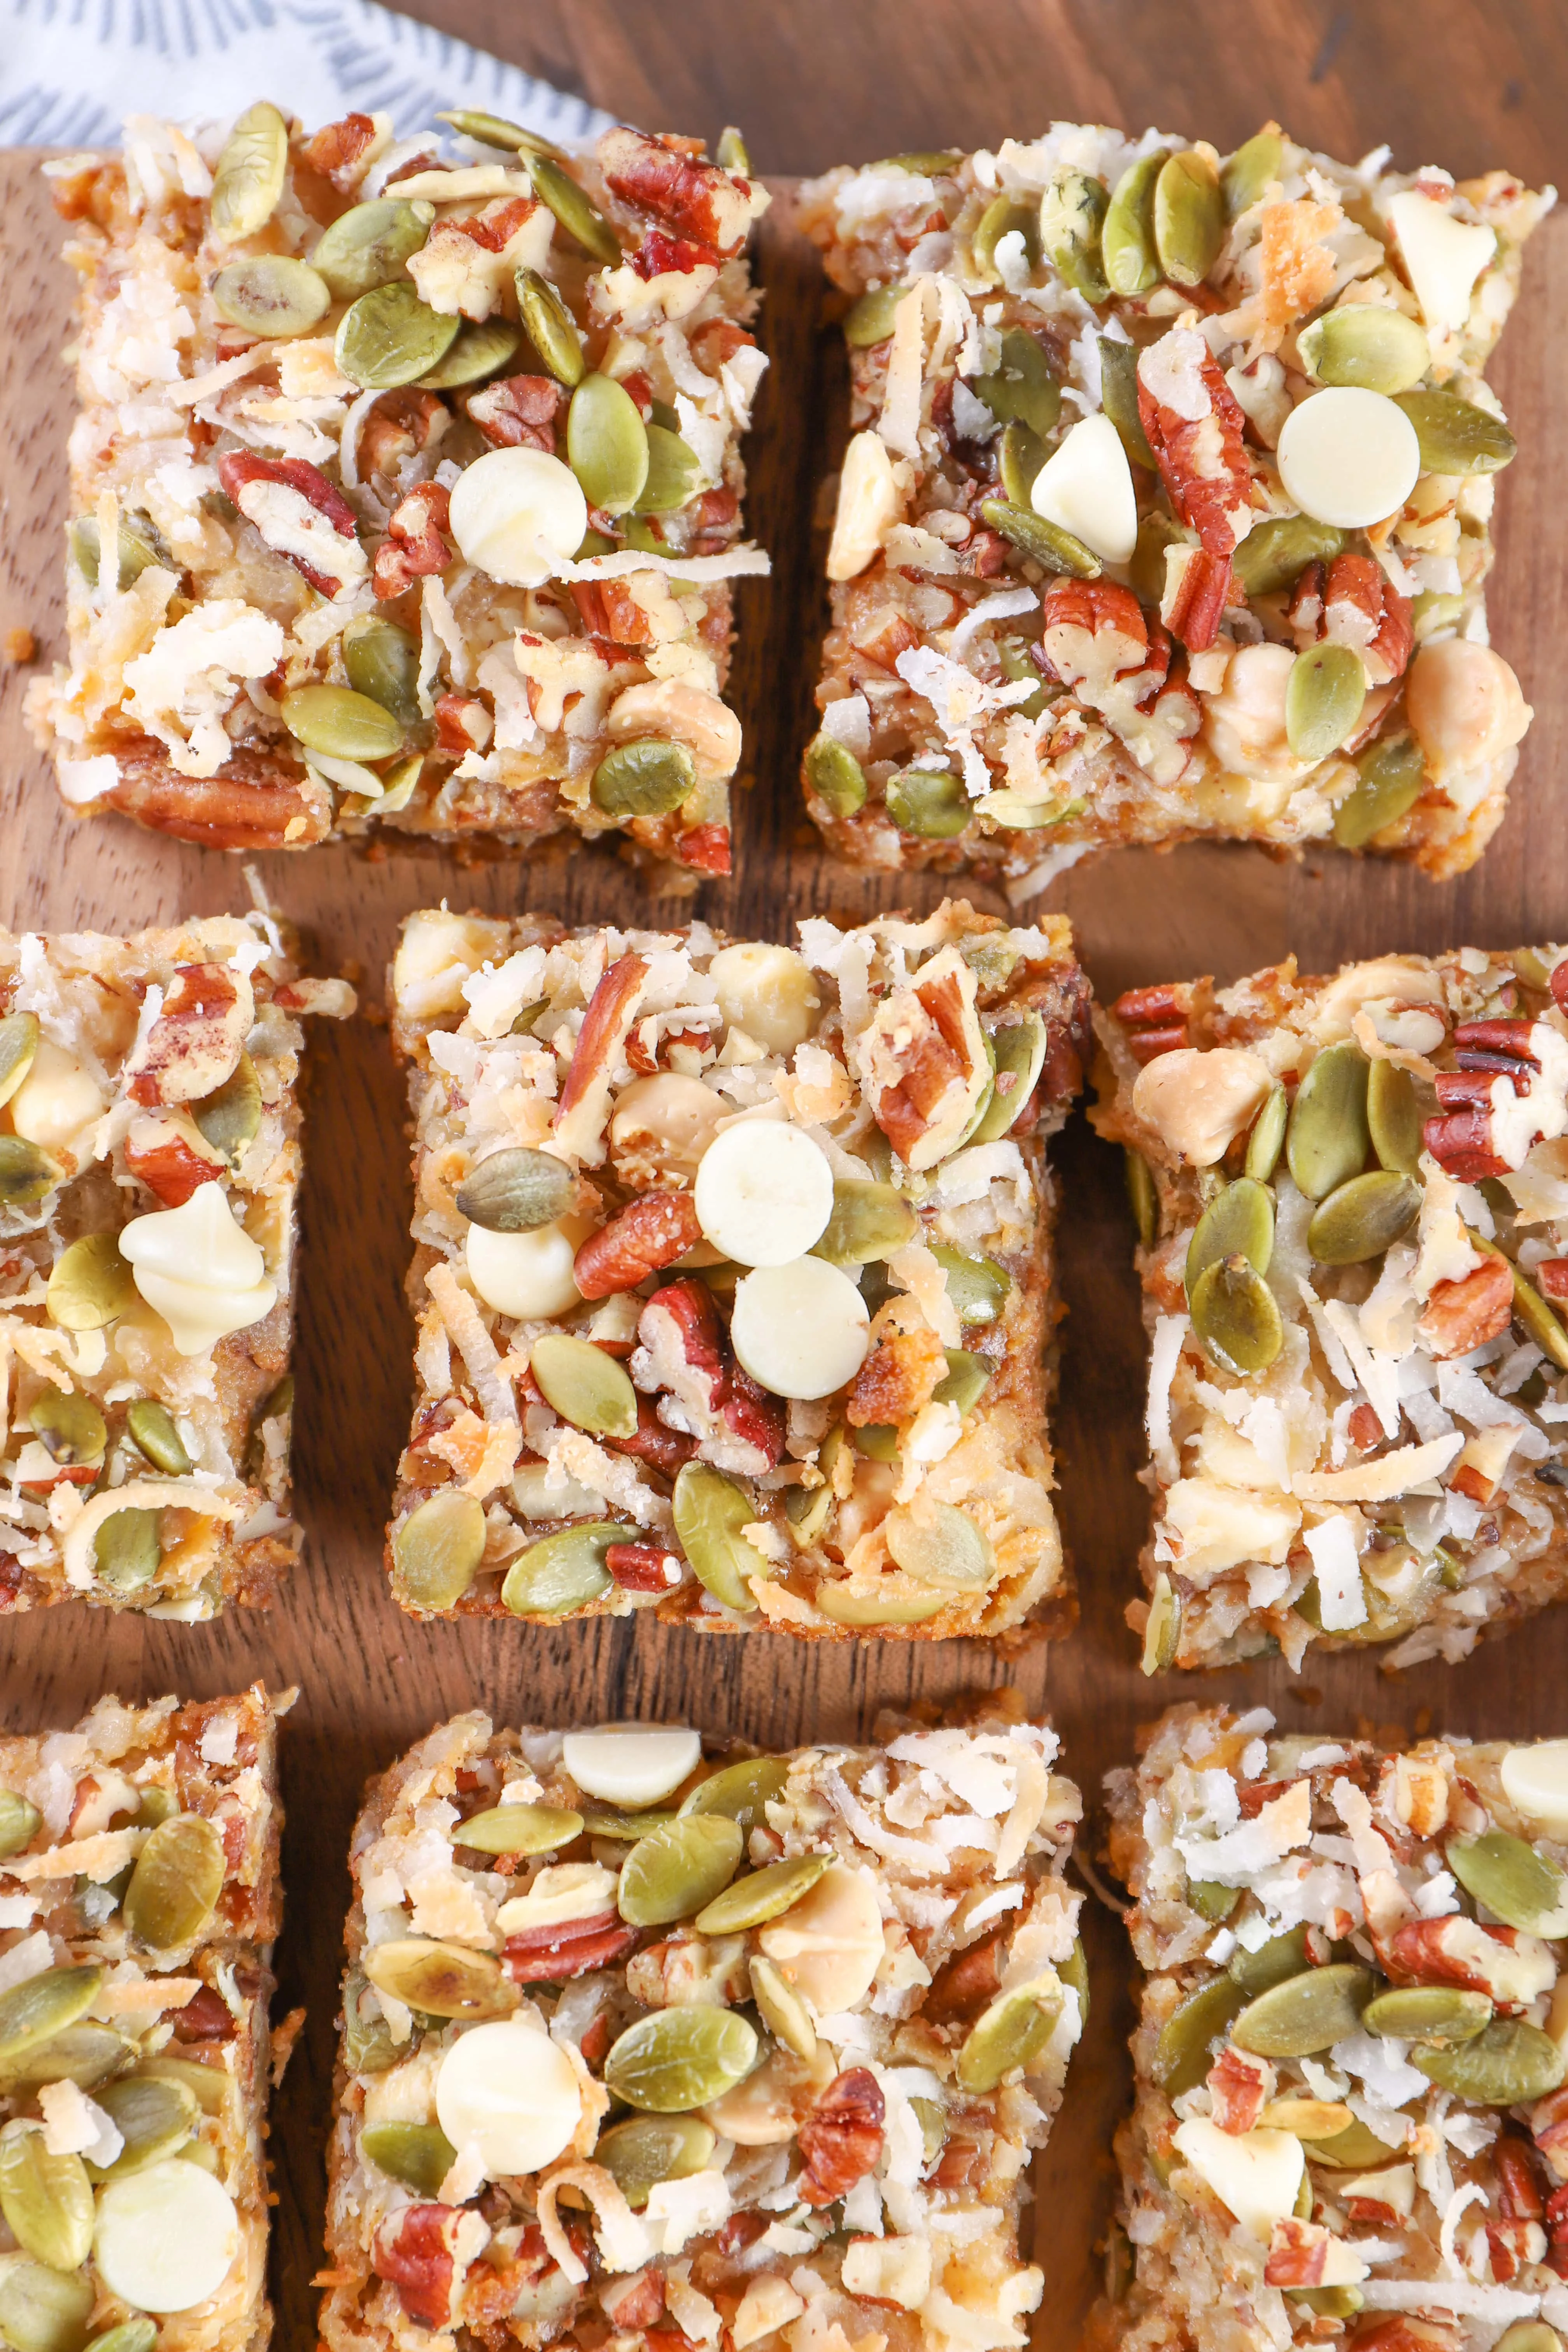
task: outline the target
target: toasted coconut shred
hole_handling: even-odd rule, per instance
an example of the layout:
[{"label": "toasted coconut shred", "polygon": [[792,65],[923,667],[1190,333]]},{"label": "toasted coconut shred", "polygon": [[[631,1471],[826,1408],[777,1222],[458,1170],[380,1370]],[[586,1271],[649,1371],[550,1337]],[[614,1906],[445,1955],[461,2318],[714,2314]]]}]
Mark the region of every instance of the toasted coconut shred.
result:
[{"label": "toasted coconut shred", "polygon": [[1563,2002],[1564,1814],[1550,1786],[1562,1750],[1435,1738],[1402,1754],[1359,1741],[1276,1734],[1270,1714],[1178,1706],[1152,1728],[1141,1766],[1109,1775],[1111,1863],[1135,1897],[1128,1926],[1144,1976],[1134,2051],[1136,2105],[1116,2140],[1122,2183],[1106,2294],[1086,2338],[1094,2346],[1217,2347],[1247,2336],[1277,2346],[1342,2341],[1368,2352],[1484,2352],[1521,2321],[1567,2322]]},{"label": "toasted coconut shred", "polygon": [[[866,866],[964,868],[1002,877],[1016,900],[1100,845],[1218,835],[1295,847],[1326,838],[1410,859],[1436,877],[1468,868],[1496,829],[1530,714],[1508,665],[1489,651],[1484,601],[1496,469],[1512,452],[1505,431],[1482,457],[1431,432],[1435,411],[1495,436],[1501,412],[1482,372],[1517,294],[1523,243],[1553,200],[1500,172],[1458,184],[1443,171],[1391,172],[1385,149],[1351,168],[1267,130],[1232,159],[1162,134],[1058,123],[1036,142],[831,172],[801,190],[798,217],[847,297],[852,433],[827,562],[834,613],[817,695],[822,730],[805,760],[807,808],[838,853]],[[1383,422],[1411,452],[1347,520],[1338,478],[1361,462],[1362,430],[1348,430],[1314,481],[1290,464],[1291,418],[1324,389],[1352,386],[1382,415],[1394,396],[1427,402],[1419,465],[1398,416]],[[1360,655],[1363,689],[1329,751],[1287,723],[1285,688],[1293,658],[1331,643]],[[1392,323],[1375,377],[1342,356],[1367,313]],[[1153,177],[1167,158],[1177,172],[1177,233],[1162,245]],[[1182,197],[1209,237],[1182,246]],[[1457,724],[1460,679],[1478,698]]]},{"label": "toasted coconut shred", "polygon": [[[934,1728],[900,1716],[879,1719],[872,1748],[808,1748],[777,1758],[700,1749],[695,1734],[499,1732],[479,1713],[443,1725],[371,1787],[357,1829],[329,2192],[329,2283],[321,2331],[331,2352],[374,2343],[413,2352],[471,2336],[539,2347],[607,2329],[613,2340],[782,2341],[789,2352],[1019,2352],[1046,2281],[1018,2249],[1029,2153],[1045,2143],[1081,2025],[1080,1895],[1062,1875],[1081,1808],[1050,1730],[988,1704]],[[771,1870],[800,1882],[739,1927],[698,1925],[696,1886],[668,1869],[680,1832],[701,1830],[724,1842],[700,1900],[741,1905]],[[676,1752],[653,1814],[608,1811],[571,1768],[598,1787],[606,1749]],[[470,2006],[465,2017],[410,2010],[436,1953]],[[557,1842],[542,1853],[479,1852],[463,1835],[491,1841],[512,1811]],[[668,2038],[680,2054],[661,2084],[638,2075],[635,2053]],[[446,2178],[401,2178],[410,2143],[436,2145]],[[464,2043],[478,2032],[492,2073],[482,2095]],[[645,1900],[654,1850],[660,1899]]]},{"label": "toasted coconut shred", "polygon": [[[1079,1084],[1089,996],[1063,918],[1014,929],[952,902],[922,922],[805,923],[799,950],[731,943],[703,925],[668,933],[583,930],[432,912],[409,919],[392,973],[395,1043],[410,1063],[416,1129],[413,1302],[420,1391],[388,1536],[394,1592],[419,1613],[625,1614],[639,1609],[708,1630],[757,1624],[812,1637],[940,1638],[1067,1621],[1070,1600],[1052,1505],[1047,1440],[1053,1191],[1044,1151]],[[771,1208],[753,1214],[748,1188],[774,1184]]]}]

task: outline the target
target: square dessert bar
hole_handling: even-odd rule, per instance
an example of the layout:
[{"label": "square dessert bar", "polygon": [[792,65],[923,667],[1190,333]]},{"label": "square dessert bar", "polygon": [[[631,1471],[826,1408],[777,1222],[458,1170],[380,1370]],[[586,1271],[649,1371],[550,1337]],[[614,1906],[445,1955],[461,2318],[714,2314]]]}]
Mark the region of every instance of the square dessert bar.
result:
[{"label": "square dessert bar", "polygon": [[0,1739],[0,2195],[7,2250],[0,2260],[0,2336],[15,2347],[104,2346],[107,2352],[263,2352],[272,2326],[266,2294],[268,2193],[263,2146],[269,2072],[297,2032],[302,2011],[269,2044],[270,1949],[280,1922],[275,1723],[292,1696],[272,1702],[259,1685],[242,1696],[184,1706],[172,1696],[141,1709],[105,1696],[74,1729]]},{"label": "square dessert bar", "polygon": [[808,1637],[995,1635],[1045,1614],[1058,1631],[1070,1620],[1070,1591],[1050,1498],[1051,1183],[1044,1151],[1080,1081],[1089,993],[1063,917],[1018,929],[951,901],[925,919],[802,923],[799,948],[729,941],[710,929],[631,933],[427,912],[408,919],[391,976],[394,1044],[413,1066],[417,1400],[387,1540],[394,1592],[416,1613],[504,1612],[538,1621],[651,1609],[663,1620],[733,1631],[749,1622]]},{"label": "square dessert bar", "polygon": [[705,160],[700,142],[614,129],[577,157],[488,114],[456,114],[459,156],[430,135],[394,142],[388,115],[352,114],[314,132],[261,101],[225,132],[132,119],[122,155],[77,155],[46,165],[72,232],[67,254],[80,280],[77,420],[70,441],[69,665],[37,688],[31,711],[72,814],[117,809],[174,836],[220,847],[294,847],[378,830],[527,845],[560,829],[623,833],[641,854],[710,874],[729,871],[729,783],[741,758],[740,725],[720,698],[731,642],[731,580],[768,566],[741,538],[739,442],[766,360],[755,345],[745,239],[769,199],[745,173]]},{"label": "square dessert bar", "polygon": [[805,776],[809,810],[837,852],[868,866],[973,867],[1026,889],[1099,845],[1205,836],[1373,847],[1446,876],[1470,866],[1496,827],[1530,714],[1510,668],[1488,645],[1484,604],[1495,474],[1516,446],[1481,372],[1516,296],[1522,244],[1551,202],[1500,171],[1458,185],[1445,172],[1394,173],[1382,149],[1352,169],[1300,148],[1269,124],[1229,158],[1167,137],[1058,123],[1037,141],[837,169],[802,191],[801,219],[846,295],[853,414],[827,565],[833,609]]},{"label": "square dessert bar", "polygon": [[297,1091],[304,1013],[348,1014],[355,998],[344,982],[297,979],[289,942],[268,916],[209,919],[128,937],[0,933],[0,1612],[74,1600],[189,1620],[211,1617],[228,1601],[265,1603],[299,1547],[289,1513],[289,1358],[300,1118]]},{"label": "square dessert bar", "polygon": [[888,2344],[1019,2352],[1045,2282],[1018,2247],[1029,2153],[1046,2141],[1088,2001],[1076,1889],[1062,1874],[1081,1807],[1076,1788],[1053,1771],[1057,1738],[989,1701],[936,1728],[887,1716],[868,1748],[822,1747],[772,1757],[705,1746],[695,1731],[639,1727],[499,1733],[477,1712],[445,1724],[371,1786],[353,1839],[342,2042],[329,2166],[328,2273],[321,2330],[328,2352],[452,2344],[749,2347],[768,2338],[790,2352],[884,2352]]},{"label": "square dessert bar", "polygon": [[1379,958],[1319,979],[1300,977],[1292,961],[1216,992],[1209,981],[1130,991],[1102,1017],[1095,1126],[1128,1150],[1151,1357],[1148,1416],[1155,1521],[1142,1568],[1152,1599],[1128,1612],[1145,1630],[1144,1667],[1216,1665],[1278,1646],[1295,1668],[1309,1645],[1391,1643],[1387,1665],[1465,1657],[1487,1629],[1510,1624],[1568,1591],[1568,956],[1547,948]]},{"label": "square dessert bar", "polygon": [[1568,1742],[1527,1746],[1432,1738],[1403,1753],[1364,1741],[1275,1734],[1270,1715],[1178,1707],[1152,1728],[1141,1767],[1109,1776],[1111,1861],[1135,1897],[1129,1925],[1142,1979],[1132,2116],[1117,2137],[1122,2195],[1105,2301],[1088,2332],[1090,2345],[1175,2352],[1238,2336],[1272,2346],[1346,2344],[1354,2352],[1441,2352],[1455,2346],[1548,2346],[1568,2315],[1568,1979],[1562,1975],[1568,1916]]}]

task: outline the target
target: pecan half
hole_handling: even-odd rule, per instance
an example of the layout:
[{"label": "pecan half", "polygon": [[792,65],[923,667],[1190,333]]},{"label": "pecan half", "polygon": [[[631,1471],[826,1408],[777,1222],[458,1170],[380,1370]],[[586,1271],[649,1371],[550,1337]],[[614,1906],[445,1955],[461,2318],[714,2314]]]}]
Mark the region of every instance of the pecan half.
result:
[{"label": "pecan half", "polygon": [[234,750],[218,777],[190,779],[175,771],[164,745],[142,737],[117,748],[118,779],[96,805],[113,807],[153,830],[210,848],[269,850],[308,846],[327,837],[332,823],[332,793],[278,753]]},{"label": "pecan half", "polygon": [[574,1259],[574,1276],[583,1298],[593,1300],[634,1288],[651,1274],[664,1270],[692,1249],[701,1238],[693,1195],[689,1191],[654,1191],[637,1196],[581,1245]]},{"label": "pecan half", "polygon": [[1408,664],[1414,646],[1411,600],[1399,594],[1380,564],[1372,557],[1347,551],[1327,564],[1316,558],[1300,574],[1288,611],[1300,643],[1327,642],[1346,645],[1361,655],[1370,685],[1388,684],[1401,677]]},{"label": "pecan half", "polygon": [[840,2074],[826,2088],[800,2126],[798,2138],[805,2167],[795,2186],[802,2200],[816,2210],[826,2207],[841,2198],[879,2162],[883,2146],[885,2105],[882,2090],[868,2068],[854,2068]]},{"label": "pecan half", "polygon": [[218,458],[217,470],[223,488],[268,547],[290,563],[318,593],[332,600],[351,593],[364,580],[370,566],[359,541],[357,518],[341,491],[316,467],[301,459],[268,460],[246,450],[230,450]]},{"label": "pecan half", "polygon": [[388,601],[404,593],[416,578],[443,572],[452,561],[452,551],[444,535],[449,528],[449,492],[437,482],[417,484],[395,509],[388,523],[386,536],[376,551],[372,567],[372,581],[377,600]]},{"label": "pecan half", "polygon": [[642,1311],[631,1370],[635,1383],[659,1395],[658,1419],[696,1442],[696,1450],[719,1468],[753,1476],[776,1465],[783,1454],[787,1422],[783,1405],[752,1381],[735,1362],[722,1334],[710,1294],[700,1281],[687,1280],[661,1287]]},{"label": "pecan half", "polygon": [[[1139,415],[1175,512],[1196,532],[1204,551],[1227,565],[1240,537],[1238,523],[1255,500],[1251,463],[1244,443],[1245,416],[1213,355],[1194,330],[1176,328],[1142,353],[1138,368]],[[1175,389],[1178,382],[1182,397],[1180,409],[1160,396],[1163,389]]]},{"label": "pecan half", "polygon": [[635,1945],[638,1930],[607,1913],[521,1931],[508,1937],[501,1955],[503,1964],[514,1982],[564,1982],[617,1962]]},{"label": "pecan half", "polygon": [[1043,594],[1041,643],[1045,661],[1057,679],[1088,701],[1104,693],[1117,677],[1148,668],[1150,645],[1147,623],[1135,595],[1127,588],[1103,579],[1090,580],[1055,578]]},{"label": "pecan half", "polygon": [[1458,1280],[1442,1280],[1435,1285],[1418,1325],[1422,1341],[1432,1354],[1441,1359],[1461,1357],[1508,1329],[1512,1318],[1513,1288],[1511,1267],[1504,1257],[1489,1255],[1468,1275]]},{"label": "pecan half", "polygon": [[653,215],[675,236],[693,239],[724,256],[736,251],[747,234],[755,209],[749,182],[713,164],[694,159],[678,147],[620,125],[605,133],[597,143],[597,157],[608,189],[622,200]]},{"label": "pecan half", "polygon": [[250,979],[231,962],[180,966],[150,1032],[142,1066],[129,1089],[132,1099],[144,1107],[198,1100],[232,1076],[256,1013]]},{"label": "pecan half", "polygon": [[648,967],[644,957],[629,952],[608,968],[596,986],[584,1017],[556,1110],[554,1127],[558,1142],[574,1155],[596,1167],[604,1157],[603,1132],[614,1072],[637,1010]]},{"label": "pecan half", "polygon": [[470,420],[493,447],[528,446],[552,456],[555,451],[555,419],[565,400],[564,389],[549,377],[522,373],[498,380],[469,394],[464,404]]}]

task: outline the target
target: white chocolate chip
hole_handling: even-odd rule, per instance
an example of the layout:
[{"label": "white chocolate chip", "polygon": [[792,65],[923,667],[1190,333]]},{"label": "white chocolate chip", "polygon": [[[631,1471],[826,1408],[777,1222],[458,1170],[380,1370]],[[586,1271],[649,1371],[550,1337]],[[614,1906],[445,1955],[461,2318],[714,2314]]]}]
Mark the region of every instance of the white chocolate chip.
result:
[{"label": "white chocolate chip", "polygon": [[451,494],[449,524],[462,558],[498,583],[524,587],[538,587],[550,578],[555,562],[574,557],[587,530],[587,504],[580,485],[564,462],[539,449],[506,446],[485,453],[465,469]]},{"label": "white chocolate chip", "polygon": [[110,2294],[138,2309],[155,2314],[184,2312],[216,2294],[241,2252],[241,2235],[235,2203],[220,2181],[196,2165],[176,2158],[154,2164],[125,2179],[108,2181],[99,2191],[93,2252],[98,2271]]},{"label": "white chocolate chip", "polygon": [[1522,1815],[1555,1835],[1568,1832],[1568,1739],[1557,1739],[1510,1748],[1500,1761],[1500,1775],[1505,1794]]},{"label": "white chocolate chip", "polygon": [[1274,1082],[1267,1063],[1245,1048],[1219,1047],[1205,1050],[1186,1046],[1160,1055],[1142,1068],[1132,1089],[1131,1105],[1135,1117],[1154,1129],[1173,1154],[1194,1167],[1213,1166],[1261,1107]]},{"label": "white chocolate chip", "polygon": [[1102,413],[1080,418],[1036,476],[1030,499],[1036,512],[1079,540],[1104,562],[1121,563],[1131,560],[1136,543],[1138,524],[1135,491],[1127,456],[1115,427]]},{"label": "white chocolate chip", "polygon": [[876,431],[865,430],[855,436],[848,444],[840,478],[834,529],[826,562],[827,578],[837,583],[855,578],[872,562],[900,510],[900,500],[887,446]]},{"label": "white chocolate chip", "polygon": [[67,1146],[102,1113],[105,1099],[96,1083],[75,1057],[48,1038],[41,1038],[27,1073],[11,1098],[12,1122],[15,1133],[46,1151]]},{"label": "white chocolate chip", "polygon": [[441,2127],[455,2148],[475,2146],[489,2179],[541,2172],[567,2148],[582,2117],[582,2096],[577,2076],[564,2051],[535,2026],[513,2018],[480,2023],[459,2036],[443,2058],[437,2084],[437,2115]]},{"label": "white chocolate chip", "polygon": [[722,1098],[698,1078],[673,1072],[662,1072],[635,1080],[618,1095],[610,1124],[611,1156],[634,1181],[640,1168],[647,1170],[647,1177],[692,1176],[727,1108]]},{"label": "white chocolate chip", "polygon": [[693,1196],[698,1220],[705,1238],[734,1262],[752,1267],[774,1267],[803,1257],[826,1230],[833,1207],[833,1175],[825,1153],[803,1129],[771,1119],[743,1119],[726,1129],[710,1144],[698,1169]]},{"label": "white chocolate chip", "polygon": [[1487,767],[1522,740],[1533,714],[1509,664],[1491,648],[1453,637],[1422,646],[1410,668],[1406,687],[1406,714],[1431,771],[1439,781],[1450,774],[1471,774]]},{"label": "white chocolate chip", "polygon": [[1390,397],[1358,386],[1336,386],[1318,392],[1298,404],[1282,428],[1277,452],[1282,483],[1289,498],[1305,515],[1342,529],[1366,528],[1401,511],[1420,474],[1420,454],[1415,425]]},{"label": "white chocolate chip", "polygon": [[1490,227],[1458,221],[1442,205],[1412,189],[1394,197],[1386,211],[1397,238],[1399,257],[1427,325],[1440,331],[1461,331],[1467,324],[1475,283],[1496,252],[1496,235]]},{"label": "white chocolate chip", "polygon": [[762,1953],[778,1968],[790,1987],[808,2000],[819,2018],[854,2010],[870,1990],[885,1953],[885,1935],[875,1880],[869,1871],[836,1862],[788,1912],[762,1928],[757,1938]]},{"label": "white chocolate chip", "polygon": [[700,1760],[700,1738],[694,1729],[631,1724],[566,1734],[563,1745],[563,1766],[582,1790],[608,1803],[638,1809],[655,1805],[679,1787]]},{"label": "white chocolate chip", "polygon": [[736,1286],[731,1336],[738,1359],[746,1371],[772,1394],[808,1402],[832,1395],[854,1378],[868,1351],[868,1311],[858,1287],[847,1274],[822,1259],[805,1256],[784,1265],[763,1266],[743,1277]]},{"label": "white chocolate chip", "polygon": [[1275,2221],[1288,2218],[1294,2210],[1306,2162],[1301,2140],[1284,2131],[1256,2129],[1240,2135],[1228,2134],[1208,2117],[1193,2117],[1180,2125],[1173,2136],[1174,2146],[1184,2159],[1242,2225],[1267,2245]]},{"label": "white chocolate chip", "polygon": [[780,945],[747,942],[727,947],[711,959],[710,975],[726,1026],[742,1029],[768,1053],[790,1054],[812,1034],[820,1002],[811,970],[800,955]]},{"label": "white chocolate chip", "polygon": [[226,1335],[249,1327],[268,1313],[277,1297],[277,1285],[266,1276],[263,1252],[237,1222],[220,1183],[204,1183],[178,1208],[150,1213],[131,1221],[119,1235],[121,1252],[131,1265],[137,1291],[169,1327],[177,1352],[186,1357],[205,1354]]},{"label": "white chocolate chip", "polygon": [[576,1251],[594,1229],[591,1219],[571,1214],[537,1228],[519,1233],[501,1233],[471,1223],[465,1241],[465,1263],[469,1278],[482,1300],[499,1312],[515,1319],[544,1319],[563,1315],[580,1303],[581,1295],[573,1274]]}]

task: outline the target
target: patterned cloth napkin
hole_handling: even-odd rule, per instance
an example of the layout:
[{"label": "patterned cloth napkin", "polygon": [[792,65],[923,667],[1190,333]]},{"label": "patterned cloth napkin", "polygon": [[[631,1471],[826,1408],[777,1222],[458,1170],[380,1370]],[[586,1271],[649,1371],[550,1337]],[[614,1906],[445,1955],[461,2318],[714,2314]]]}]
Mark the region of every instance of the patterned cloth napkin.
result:
[{"label": "patterned cloth napkin", "polygon": [[410,134],[430,124],[436,111],[462,106],[491,111],[570,145],[595,135],[610,119],[585,102],[480,51],[366,0],[0,0],[0,144],[100,145],[114,142],[125,115],[146,111],[178,121],[223,120],[263,95],[297,110],[311,128],[350,110],[390,110],[399,133]]}]

